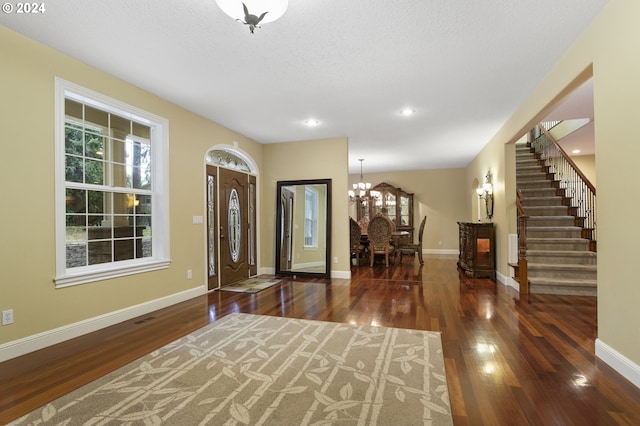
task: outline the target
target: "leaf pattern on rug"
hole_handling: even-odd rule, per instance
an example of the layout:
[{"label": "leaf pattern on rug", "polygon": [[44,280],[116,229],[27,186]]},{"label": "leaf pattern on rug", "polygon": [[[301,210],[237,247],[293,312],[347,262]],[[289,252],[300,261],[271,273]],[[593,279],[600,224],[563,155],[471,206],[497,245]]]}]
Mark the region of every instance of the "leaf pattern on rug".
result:
[{"label": "leaf pattern on rug", "polygon": [[243,314],[231,314],[41,408],[15,421],[11,425],[117,424],[136,425],[183,424],[279,424],[313,425],[350,424],[385,425],[390,424],[453,425],[439,333],[370,326],[356,326],[327,322]]}]

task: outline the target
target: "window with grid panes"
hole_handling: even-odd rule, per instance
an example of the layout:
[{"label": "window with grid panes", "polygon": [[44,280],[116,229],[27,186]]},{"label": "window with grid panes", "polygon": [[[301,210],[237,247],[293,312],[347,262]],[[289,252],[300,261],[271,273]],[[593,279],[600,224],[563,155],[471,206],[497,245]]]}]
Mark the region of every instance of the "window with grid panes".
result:
[{"label": "window with grid panes", "polygon": [[305,187],[305,215],[304,238],[304,247],[318,247],[318,192],[311,188]]},{"label": "window with grid panes", "polygon": [[58,255],[56,285],[64,286],[165,267],[168,261],[168,241],[165,232],[168,218],[157,200],[163,196],[166,171],[163,166],[166,143],[166,120],[61,80],[57,80],[58,111],[59,129],[57,146],[59,151],[58,176],[63,176],[57,184],[64,199],[57,201],[59,206],[57,228]]}]

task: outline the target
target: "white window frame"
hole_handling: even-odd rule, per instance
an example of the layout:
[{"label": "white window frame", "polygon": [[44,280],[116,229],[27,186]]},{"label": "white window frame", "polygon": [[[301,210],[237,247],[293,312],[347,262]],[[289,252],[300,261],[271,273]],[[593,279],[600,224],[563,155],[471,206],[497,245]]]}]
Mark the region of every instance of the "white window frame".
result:
[{"label": "white window frame", "polygon": [[[318,226],[319,196],[318,191],[313,188],[305,187],[305,210],[304,245],[303,249],[314,249],[318,248]],[[306,244],[306,225],[309,221],[311,224],[311,237],[312,241],[311,244]],[[307,216],[307,212],[309,211],[308,205],[310,201],[308,197],[312,197],[310,208],[311,206],[311,217]]]},{"label": "white window frame", "polygon": [[[56,288],[65,287],[168,268],[170,264],[169,217],[169,124],[168,120],[78,85],[56,77],[55,82],[55,207],[56,273],[54,280]],[[66,267],[66,210],[65,197],[66,193],[65,158],[65,101],[67,97],[91,106],[138,122],[149,126],[151,130],[150,139],[153,147],[151,151],[152,171],[152,256],[148,257],[70,268]]]}]

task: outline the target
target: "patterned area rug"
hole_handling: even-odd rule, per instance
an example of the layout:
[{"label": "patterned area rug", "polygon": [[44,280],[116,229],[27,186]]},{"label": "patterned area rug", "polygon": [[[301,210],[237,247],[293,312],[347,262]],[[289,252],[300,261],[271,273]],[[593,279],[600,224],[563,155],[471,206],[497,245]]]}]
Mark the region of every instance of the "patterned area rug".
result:
[{"label": "patterned area rug", "polygon": [[276,425],[452,425],[440,333],[430,332],[244,314],[231,314],[45,406],[15,421],[11,425],[40,424],[96,425],[100,424],[189,425],[207,424]]},{"label": "patterned area rug", "polygon": [[227,285],[223,286],[218,290],[225,291],[235,292],[252,293],[256,293],[279,283],[281,280],[270,278],[269,279],[263,278],[250,278]]}]

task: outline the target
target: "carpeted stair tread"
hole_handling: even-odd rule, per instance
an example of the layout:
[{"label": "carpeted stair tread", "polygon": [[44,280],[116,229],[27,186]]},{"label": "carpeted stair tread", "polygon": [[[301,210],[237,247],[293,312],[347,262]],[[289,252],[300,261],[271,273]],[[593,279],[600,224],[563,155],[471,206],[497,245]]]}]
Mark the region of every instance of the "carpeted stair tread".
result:
[{"label": "carpeted stair tread", "polygon": [[527,258],[529,264],[558,264],[562,265],[566,264],[577,265],[597,265],[597,256],[595,252],[574,250],[527,250]]},{"label": "carpeted stair tread", "polygon": [[562,215],[558,213],[568,213],[568,207],[560,205],[561,206],[526,206],[524,209],[527,214],[531,216],[555,216]]},{"label": "carpeted stair tread", "polygon": [[543,294],[576,295],[593,297],[597,297],[597,282],[594,280],[585,280],[557,279],[553,278],[549,279],[548,278],[535,280],[531,279],[529,281],[529,287],[530,293],[537,294]]},{"label": "carpeted stair tread", "polygon": [[589,251],[565,250],[527,250],[527,257],[534,256],[545,256],[568,257],[586,257],[593,258],[597,257],[597,253]]},{"label": "carpeted stair tread", "polygon": [[597,271],[595,265],[587,265],[569,264],[533,263],[528,263],[529,270],[541,269],[552,270],[565,270],[588,271]]},{"label": "carpeted stair tread", "polygon": [[536,243],[537,242],[563,243],[578,243],[586,242],[590,241],[584,238],[527,238],[527,241]]},{"label": "carpeted stair tread", "polygon": [[558,199],[563,199],[564,197],[556,195],[551,195],[547,196],[535,196],[527,197],[524,201],[523,199],[524,202],[533,201],[555,201]]},{"label": "carpeted stair tread", "polygon": [[568,215],[554,215],[556,216],[550,215],[546,215],[544,216],[529,216],[528,222],[529,221],[543,220],[554,219],[564,219],[569,218],[574,221],[574,216]]},{"label": "carpeted stair tread", "polygon": [[572,216],[553,216],[534,216],[529,218],[528,222],[531,226],[535,227],[546,226],[574,226],[575,222],[575,218]]},{"label": "carpeted stair tread", "polygon": [[522,194],[523,198],[526,199],[532,197],[542,197],[559,196],[557,188],[555,188],[549,185],[544,186],[546,187],[540,188],[521,188],[519,189]]},{"label": "carpeted stair tread", "polygon": [[536,278],[538,279],[529,278],[530,285],[557,286],[587,287],[597,288],[597,280],[577,280],[573,279],[553,278]]},{"label": "carpeted stair tread", "polygon": [[582,228],[575,226],[532,226],[527,228],[528,231],[568,231],[581,230]]}]

